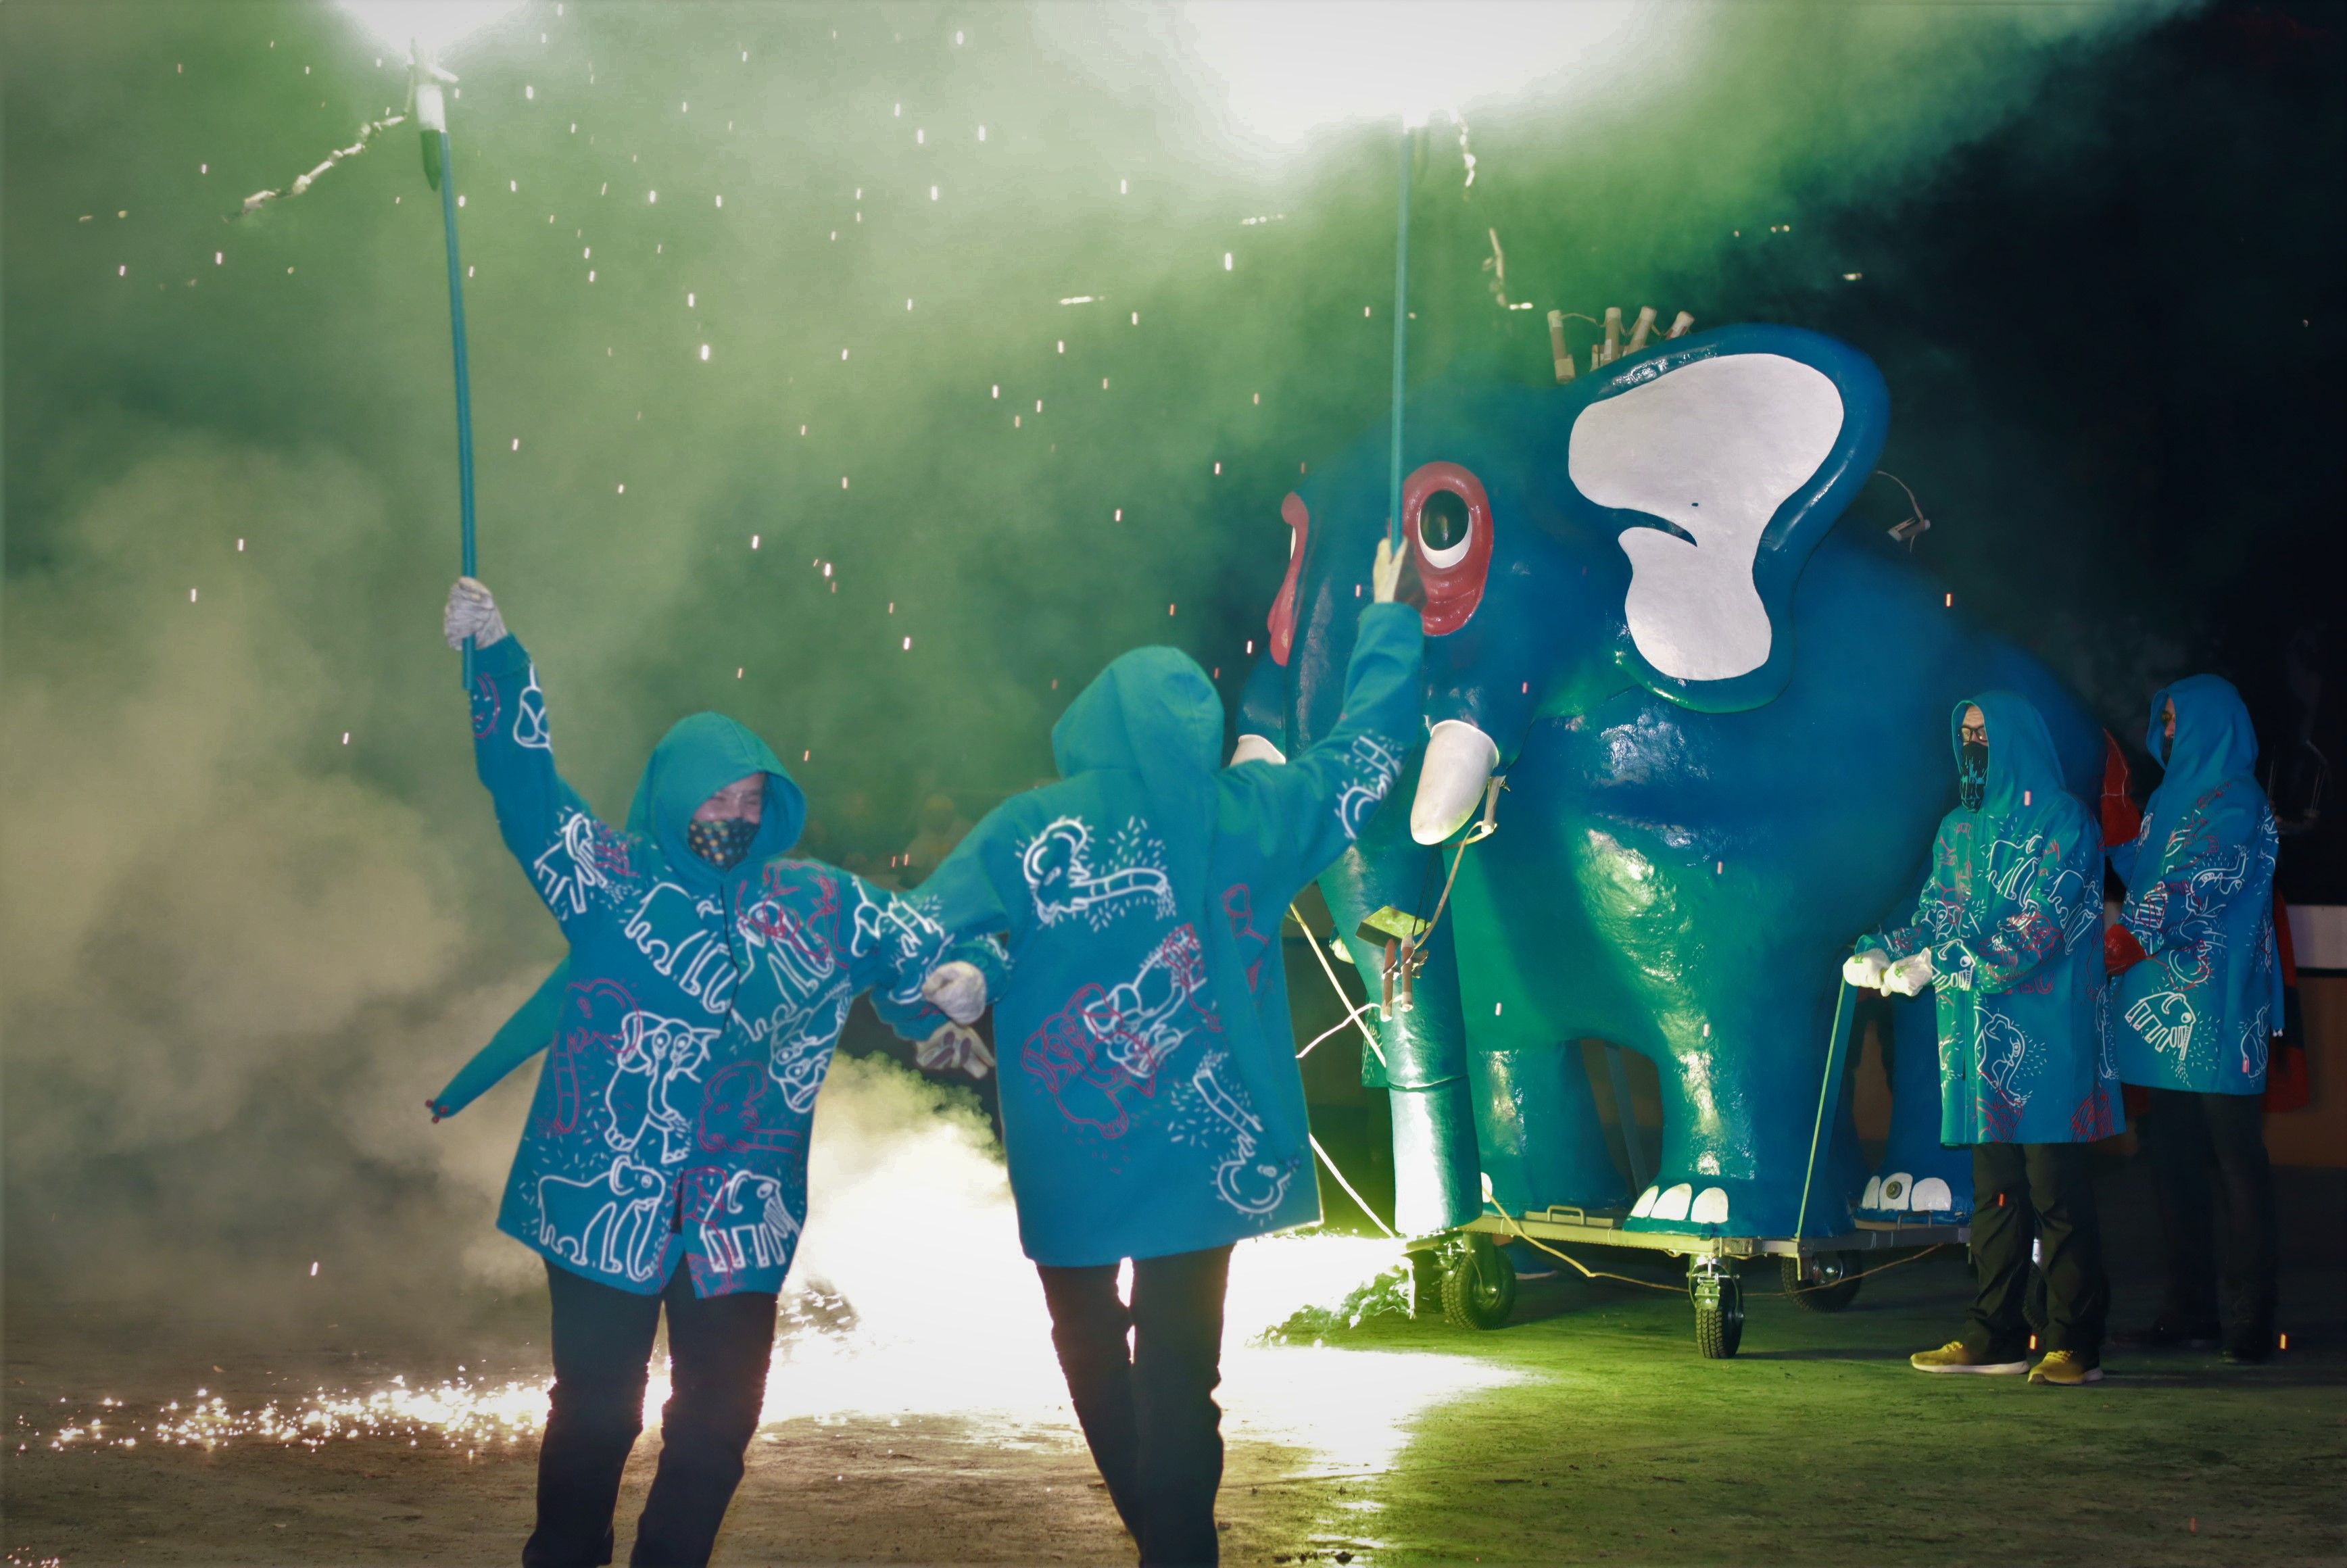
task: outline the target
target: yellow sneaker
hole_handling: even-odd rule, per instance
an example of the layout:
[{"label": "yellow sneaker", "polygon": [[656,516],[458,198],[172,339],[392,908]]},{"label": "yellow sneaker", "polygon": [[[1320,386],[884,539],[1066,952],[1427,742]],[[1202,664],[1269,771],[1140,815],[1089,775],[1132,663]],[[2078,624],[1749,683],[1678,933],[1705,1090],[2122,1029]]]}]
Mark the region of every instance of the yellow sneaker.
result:
[{"label": "yellow sneaker", "polygon": [[1937,1349],[1915,1353],[1910,1357],[1911,1365],[1917,1370],[1936,1374],[2020,1375],[2030,1371],[2027,1360],[1993,1361],[1974,1353],[1961,1339],[1951,1341]]},{"label": "yellow sneaker", "polygon": [[2045,1355],[2029,1373],[2028,1382],[2066,1387],[2078,1387],[2102,1380],[2104,1374],[2099,1365],[2077,1352],[2057,1349]]}]

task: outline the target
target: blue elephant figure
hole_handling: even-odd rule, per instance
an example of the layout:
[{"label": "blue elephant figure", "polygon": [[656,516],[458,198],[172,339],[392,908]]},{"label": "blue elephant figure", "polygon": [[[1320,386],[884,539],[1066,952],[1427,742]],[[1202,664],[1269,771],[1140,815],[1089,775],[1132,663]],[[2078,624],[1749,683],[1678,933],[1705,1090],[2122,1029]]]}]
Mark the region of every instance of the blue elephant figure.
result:
[{"label": "blue elephant figure", "polygon": [[[2099,730],[2050,672],[2015,648],[1965,623],[1944,591],[1889,551],[1832,535],[1834,522],[1871,474],[1888,426],[1888,394],[1872,363],[1849,346],[1801,329],[1740,324],[1668,341],[1562,386],[1440,384],[1409,398],[1401,524],[1425,590],[1427,737],[1389,803],[1320,886],[1373,995],[1385,951],[1356,933],[1383,907],[1430,916],[1460,853],[1449,913],[1424,941],[1410,1008],[1380,1020],[1369,1071],[1390,1090],[1399,1227],[1420,1235],[1462,1225],[1491,1200],[1510,1209],[1631,1207],[1630,1228],[1728,1235],[1793,1235],[1809,1181],[1808,1235],[1842,1228],[1855,1199],[1902,1211],[1919,1186],[1950,1218],[1970,1210],[1969,1158],[1938,1145],[1938,1066],[1930,997],[1900,1006],[1891,1139],[1870,1190],[1841,1085],[1828,1148],[1809,1169],[1843,955],[1920,885],[1937,819],[1953,801],[1948,712],[1984,687],[2022,692],[2045,713],[2072,788],[2092,802],[2103,756]],[[1387,527],[1389,448],[1382,430],[1322,466],[1283,504],[1291,546],[1266,651],[1240,706],[1238,758],[1284,756],[1333,728],[1373,542]],[[1591,1036],[1646,1055],[1659,1072],[1664,1125],[1659,1175],[1634,1195],[1613,1163],[1576,1042]],[[1452,847],[1479,815],[1497,825],[1475,847]]]}]

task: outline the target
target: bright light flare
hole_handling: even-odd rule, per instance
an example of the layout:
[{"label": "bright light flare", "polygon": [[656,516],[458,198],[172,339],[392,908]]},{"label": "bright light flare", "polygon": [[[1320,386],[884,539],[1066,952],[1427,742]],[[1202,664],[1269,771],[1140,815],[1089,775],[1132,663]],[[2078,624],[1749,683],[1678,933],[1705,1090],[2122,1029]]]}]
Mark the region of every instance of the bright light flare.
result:
[{"label": "bright light flare", "polygon": [[1298,144],[1324,127],[1360,120],[1424,124],[1432,113],[1534,91],[1590,84],[1611,95],[1621,91],[1624,35],[1639,23],[1654,24],[1654,8],[1627,0],[1453,0],[1433,6],[1418,0],[1262,0],[1238,5],[1194,0],[1178,7],[1177,30],[1197,57],[1221,82],[1230,118],[1255,137],[1274,144]]},{"label": "bright light flare", "polygon": [[411,41],[429,58],[440,58],[462,40],[521,10],[523,0],[339,0],[340,8],[355,19],[374,40],[404,60]]}]

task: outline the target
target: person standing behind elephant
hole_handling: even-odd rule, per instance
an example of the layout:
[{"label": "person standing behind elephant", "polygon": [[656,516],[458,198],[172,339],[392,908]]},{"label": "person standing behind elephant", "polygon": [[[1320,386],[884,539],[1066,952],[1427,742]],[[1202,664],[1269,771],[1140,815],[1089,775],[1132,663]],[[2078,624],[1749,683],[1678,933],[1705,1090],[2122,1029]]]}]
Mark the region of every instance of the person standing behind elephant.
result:
[{"label": "person standing behind elephant", "polygon": [[[624,832],[600,822],[557,771],[538,671],[483,584],[465,577],[451,589],[443,622],[450,646],[473,646],[472,723],[477,771],[495,804],[500,834],[569,940],[569,955],[518,1030],[550,1049],[498,1214],[498,1227],[543,1255],[549,1287],[554,1385],[538,1461],[536,1526],[521,1555],[534,1568],[610,1563],[621,1471],[639,1431],[654,1334],[665,1310],[674,1386],[662,1417],[662,1448],[630,1562],[665,1568],[707,1563],[760,1415],[780,1291],[806,1217],[807,1141],[815,1102],[853,998],[868,988],[882,1019],[932,1050],[960,1034],[923,1001],[921,982],[951,951],[946,933],[918,905],[827,866],[785,858],[805,818],[805,798],[764,742],[729,717],[700,712],[676,723],[651,753]],[[435,1120],[463,1107],[445,1090]]]},{"label": "person standing behind elephant", "polygon": [[[2165,1299],[2152,1325],[2118,1341],[2130,1348],[2205,1348],[2221,1337],[2229,1361],[2260,1363],[2272,1354],[2279,1231],[2271,1174],[2264,1142],[2262,1097],[2270,1037],[2282,1029],[2282,989],[2271,893],[2278,843],[2277,821],[2253,772],[2258,746],[2245,705],[2230,682],[2206,673],[2179,681],[2154,696],[2146,746],[2166,769],[2134,842],[2113,848],[2110,860],[2129,888],[2119,923],[2108,931],[2114,1050],[2121,1080],[2146,1088],[2150,1100],[2139,1131],[2156,1179],[2168,1270]],[[2213,1156],[2226,1194],[2220,1326],[2208,1169]]]},{"label": "person standing behind elephant", "polygon": [[[1909,996],[1934,988],[1939,1025],[1943,1144],[1973,1146],[1975,1187],[1971,1245],[1979,1286],[1962,1337],[1910,1358],[1919,1371],[2028,1375],[2031,1381],[2070,1386],[2098,1381],[2108,1293],[2086,1145],[2116,1132],[2124,1121],[2116,1082],[2102,1040],[2103,952],[2099,937],[2102,845],[2096,821],[2066,790],[2044,718],[2022,696],[1992,691],[1957,706],[1952,718],[1960,804],[1942,819],[1934,841],[1932,870],[1910,924],[1863,938],[1843,972],[1851,984]],[[2024,1358],[2030,1334],[2024,1309],[2034,1235],[2041,1248],[2048,1300],[2047,1352],[2034,1369]]]},{"label": "person standing behind elephant", "polygon": [[[1265,760],[1221,767],[1225,711],[1204,671],[1175,649],[1146,648],[1121,656],[1071,703],[1051,733],[1061,781],[1010,800],[988,815],[923,886],[946,927],[963,939],[1008,933],[1011,968],[996,1004],[1001,1115],[1024,1251],[1039,1266],[1062,1369],[1092,1453],[1144,1564],[1213,1564],[1219,1554],[1214,1509],[1224,1459],[1215,1402],[1227,1266],[1235,1241],[1313,1222],[1320,1216],[1285,983],[1280,929],[1291,900],[1352,843],[1392,785],[1419,730],[1420,615],[1393,600],[1400,562],[1382,543],[1346,679],[1343,718],[1327,736],[1285,764]],[[969,1022],[985,1001],[981,977],[955,963],[932,977],[928,993],[949,1016]],[[1118,1296],[1122,1260],[1135,1260],[1130,1306]]]}]

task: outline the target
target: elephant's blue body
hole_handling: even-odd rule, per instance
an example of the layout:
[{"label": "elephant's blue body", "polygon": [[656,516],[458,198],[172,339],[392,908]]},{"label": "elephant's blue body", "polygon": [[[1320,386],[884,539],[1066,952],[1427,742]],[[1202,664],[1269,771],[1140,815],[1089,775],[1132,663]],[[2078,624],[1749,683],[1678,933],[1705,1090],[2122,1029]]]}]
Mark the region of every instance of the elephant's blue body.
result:
[{"label": "elephant's blue body", "polygon": [[[1968,693],[1993,686],[2026,693],[2046,715],[2073,791],[2093,801],[2103,743],[2078,703],[2037,662],[1970,626],[1923,575],[1864,542],[1827,537],[1879,451],[1888,407],[1870,364],[1839,343],[1787,329],[1745,327],[1678,341],[1563,388],[1436,387],[1411,398],[1406,464],[1465,494],[1489,559],[1473,585],[1432,569],[1427,664],[1427,723],[1486,735],[1505,784],[1492,835],[1466,849],[1448,917],[1430,938],[1412,1009],[1382,1022],[1383,1074],[1392,1091],[1400,1225],[1419,1235],[1464,1223],[1490,1196],[1513,1212],[1561,1204],[1620,1207],[1633,1197],[1611,1160],[1575,1042],[1593,1036],[1645,1054],[1657,1066],[1665,1113],[1661,1173],[1633,1226],[1748,1235],[1794,1233],[1844,957],[1851,941],[1918,890],[1936,820],[1953,801],[1947,712]],[[1771,511],[1751,566],[1767,657],[1752,668],[1678,680],[1709,610],[1680,620],[1678,647],[1636,625],[1626,530],[1664,528],[1683,557],[1717,549],[1713,538],[1586,493],[1638,480],[1635,452],[1608,471],[1574,425],[1590,408],[1715,358],[1805,365],[1833,380],[1842,413],[1830,453]],[[1251,682],[1239,728],[1292,751],[1333,726],[1358,590],[1386,517],[1381,435],[1314,473],[1298,495],[1308,521],[1275,620],[1274,650]],[[1401,790],[1322,886],[1342,933],[1384,905],[1430,914],[1451,856],[1414,840],[1409,815],[1420,768],[1439,773],[1423,748]],[[1894,1126],[1882,1168],[1948,1180],[1958,1212],[1969,1206],[1968,1160],[1937,1145],[1937,1075],[1926,997],[1901,1021]],[[1842,1091],[1805,1230],[1836,1229],[1866,1182]],[[1355,938],[1352,954],[1375,989],[1380,951]],[[1414,478],[1404,518],[1416,542],[1425,487]],[[1707,481],[1735,504],[1734,457]],[[1734,419],[1714,404],[1672,418]]]}]

